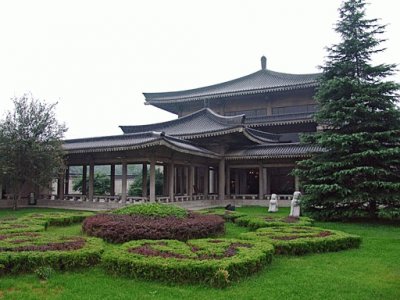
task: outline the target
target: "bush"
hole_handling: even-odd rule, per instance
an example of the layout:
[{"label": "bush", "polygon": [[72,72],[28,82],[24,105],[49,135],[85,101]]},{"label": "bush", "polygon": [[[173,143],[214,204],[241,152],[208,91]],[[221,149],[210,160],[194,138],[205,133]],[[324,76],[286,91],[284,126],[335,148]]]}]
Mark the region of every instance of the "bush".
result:
[{"label": "bush", "polygon": [[186,283],[201,283],[219,287],[225,287],[231,282],[260,270],[264,266],[272,261],[273,247],[270,243],[254,241],[247,241],[232,239],[200,239],[187,241],[186,243],[174,240],[162,240],[158,241],[150,240],[132,241],[124,244],[119,247],[110,248],[103,256],[103,265],[105,269],[113,273],[135,278],[156,280],[169,282]]},{"label": "bush", "polygon": [[15,218],[2,218],[4,219],[0,219],[0,235],[3,234],[9,233],[28,232],[37,232],[44,231],[45,227],[39,224],[31,223],[33,222],[28,222]]},{"label": "bush", "polygon": [[313,219],[306,217],[302,217],[298,218],[287,216],[283,217],[281,216],[269,215],[267,216],[248,216],[237,218],[234,222],[240,226],[248,227],[254,230],[260,228],[266,227],[289,226],[309,226],[313,224]]},{"label": "bush", "polygon": [[86,218],[81,229],[90,236],[102,237],[105,241],[113,243],[123,243],[131,240],[146,239],[175,239],[183,241],[194,238],[202,238],[224,234],[224,221],[221,217],[214,215],[202,215],[194,213],[190,213],[186,218],[179,218],[174,216],[161,218],[131,215],[101,214]]},{"label": "bush", "polygon": [[40,280],[46,280],[50,279],[50,278],[54,272],[54,269],[52,267],[46,266],[42,266],[38,268],[34,271],[34,272]]},{"label": "bush", "polygon": [[214,208],[212,209],[208,209],[199,211],[199,213],[206,214],[214,214],[222,217],[226,220],[228,221],[235,222],[236,219],[241,217],[248,216],[244,213],[243,213],[235,211],[226,210],[223,208]]},{"label": "bush", "polygon": [[173,216],[179,218],[183,218],[187,216],[188,212],[184,209],[176,206],[157,203],[153,203],[149,204],[137,204],[129,205],[111,212],[115,214],[132,215],[136,215],[156,217],[166,217]]},{"label": "bush", "polygon": [[0,234],[7,233],[30,232],[37,232],[46,230],[49,225],[62,226],[70,225],[70,224],[82,222],[86,217],[93,215],[93,213],[89,212],[78,212],[73,211],[69,212],[60,212],[38,213],[34,213],[28,214],[23,217],[19,218],[4,218],[0,219]]},{"label": "bush", "polygon": [[93,238],[73,237],[58,237],[47,234],[36,232],[26,232],[24,233],[9,233],[0,235],[0,265],[4,265],[0,273],[17,273],[27,271],[32,271],[43,266],[51,267],[58,270],[67,270],[79,267],[86,267],[99,263],[103,249],[101,240]]},{"label": "bush", "polygon": [[49,226],[67,226],[71,224],[78,223],[82,222],[86,217],[94,215],[94,212],[76,211],[69,212],[56,212],[34,213],[28,214],[23,217],[18,219],[19,222],[30,223],[34,223],[43,225],[46,229]]},{"label": "bush", "polygon": [[362,239],[358,236],[348,234],[340,231],[328,230],[321,228],[302,226],[283,226],[279,227],[260,228],[255,232],[244,233],[240,235],[241,239],[264,241],[275,245],[275,254],[303,255],[301,254],[320,252],[337,251],[346,249],[359,247]]}]

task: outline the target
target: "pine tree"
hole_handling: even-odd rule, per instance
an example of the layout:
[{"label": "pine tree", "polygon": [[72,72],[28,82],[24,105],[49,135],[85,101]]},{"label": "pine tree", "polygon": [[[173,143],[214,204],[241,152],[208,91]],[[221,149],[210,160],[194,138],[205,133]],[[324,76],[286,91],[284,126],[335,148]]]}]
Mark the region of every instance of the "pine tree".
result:
[{"label": "pine tree", "polygon": [[380,44],[385,41],[379,37],[385,31],[385,26],[378,24],[378,19],[366,19],[365,0],[346,0],[339,10],[340,16],[335,28],[342,40],[328,49],[328,54],[315,98],[319,105],[319,111],[316,115],[316,120],[325,129],[312,136],[306,137],[303,141],[320,145],[326,151],[299,163],[295,172],[301,179],[306,194],[303,200],[304,209],[316,218],[325,219],[339,219],[359,217],[399,217],[400,213],[400,112],[396,105],[398,98],[397,92],[400,86],[386,78],[394,73],[396,65],[390,64],[372,65],[371,58],[374,54],[384,51]]}]

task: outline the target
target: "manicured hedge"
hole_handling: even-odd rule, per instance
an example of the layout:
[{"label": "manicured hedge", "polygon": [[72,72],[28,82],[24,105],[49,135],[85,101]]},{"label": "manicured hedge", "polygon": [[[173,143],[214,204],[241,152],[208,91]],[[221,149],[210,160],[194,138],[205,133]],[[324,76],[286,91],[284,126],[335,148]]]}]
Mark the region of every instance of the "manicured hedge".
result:
[{"label": "manicured hedge", "polygon": [[242,217],[247,216],[247,214],[235,211],[226,210],[223,208],[214,208],[212,209],[208,209],[199,211],[199,213],[206,214],[214,214],[222,217],[226,220],[228,221],[235,222],[236,219]]},{"label": "manicured hedge", "polygon": [[240,226],[248,227],[254,230],[260,228],[266,227],[289,226],[309,226],[313,224],[313,219],[306,217],[295,218],[287,216],[283,217],[281,216],[277,216],[269,214],[270,215],[258,216],[246,216],[238,218],[234,222]]},{"label": "manicured hedge", "polygon": [[77,237],[60,237],[51,235],[46,233],[33,232],[0,234],[0,274],[11,273],[16,273],[28,271],[32,271],[41,266],[49,266],[58,270],[67,270],[80,267],[85,267],[93,265],[100,261],[103,248],[103,243],[100,239]]},{"label": "manicured hedge", "polygon": [[133,240],[144,239],[175,239],[184,241],[189,239],[198,238],[202,238],[224,234],[224,221],[221,217],[214,215],[203,215],[195,213],[189,213],[186,218],[166,217],[161,218],[132,215],[100,214],[86,218],[82,226],[83,231],[89,235],[103,238],[105,241],[113,243],[121,243]]},{"label": "manicured hedge", "polygon": [[33,223],[40,224],[46,227],[50,226],[66,226],[71,224],[78,223],[82,222],[86,217],[94,215],[94,212],[78,211],[67,211],[63,212],[52,212],[34,213],[28,214],[23,217],[17,220],[22,221],[28,223]]},{"label": "manicured hedge", "polygon": [[256,240],[271,243],[275,246],[275,253],[279,254],[300,255],[308,253],[312,253],[333,251],[337,251],[346,249],[359,247],[362,239],[358,236],[345,233],[340,231],[330,230],[315,227],[303,226],[282,226],[278,227],[260,228],[255,232],[243,233],[239,237],[248,240]]},{"label": "manicured hedge", "polygon": [[135,278],[156,280],[169,282],[186,283],[200,283],[220,287],[225,287],[232,281],[252,274],[271,262],[274,247],[268,243],[250,240],[246,241],[234,239],[198,239],[185,242],[173,240],[162,240],[158,241],[150,240],[132,241],[124,244],[119,247],[114,247],[105,252],[103,256],[103,265],[105,269],[113,273]]},{"label": "manicured hedge", "polygon": [[45,229],[44,225],[37,224],[30,222],[25,222],[19,219],[15,218],[3,218],[1,219],[0,220],[0,235],[3,234],[9,233],[28,232],[35,232],[44,231]]},{"label": "manicured hedge", "polygon": [[112,213],[117,214],[132,215],[136,215],[156,217],[168,217],[173,216],[178,218],[182,218],[187,217],[188,211],[182,208],[177,206],[158,203],[147,203],[145,204],[135,204],[123,207],[119,209],[113,210]]}]

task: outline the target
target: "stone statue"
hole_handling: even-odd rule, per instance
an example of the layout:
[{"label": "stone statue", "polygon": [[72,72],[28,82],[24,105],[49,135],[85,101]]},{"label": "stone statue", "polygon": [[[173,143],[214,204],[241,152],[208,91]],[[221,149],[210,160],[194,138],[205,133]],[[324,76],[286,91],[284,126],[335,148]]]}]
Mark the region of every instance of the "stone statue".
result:
[{"label": "stone statue", "polygon": [[268,212],[277,212],[278,210],[278,199],[277,194],[272,194],[271,197],[269,204],[269,207]]},{"label": "stone statue", "polygon": [[293,199],[291,200],[291,204],[290,217],[296,217],[296,218],[300,217],[300,202],[301,192],[297,191],[295,191],[293,195]]}]

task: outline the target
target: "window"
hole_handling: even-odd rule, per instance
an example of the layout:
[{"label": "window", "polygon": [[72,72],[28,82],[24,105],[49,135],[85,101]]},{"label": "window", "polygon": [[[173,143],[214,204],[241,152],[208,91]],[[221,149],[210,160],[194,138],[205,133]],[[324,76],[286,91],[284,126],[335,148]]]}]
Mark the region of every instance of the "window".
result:
[{"label": "window", "polygon": [[225,116],[233,116],[243,114],[245,114],[245,116],[250,118],[253,117],[259,117],[266,116],[267,114],[265,109],[254,109],[252,110],[246,110],[227,112],[226,111]]},{"label": "window", "polygon": [[310,104],[306,105],[291,106],[281,107],[276,107],[272,108],[272,115],[281,115],[292,114],[305,113],[309,113],[316,112],[317,110],[317,105],[315,104]]}]

